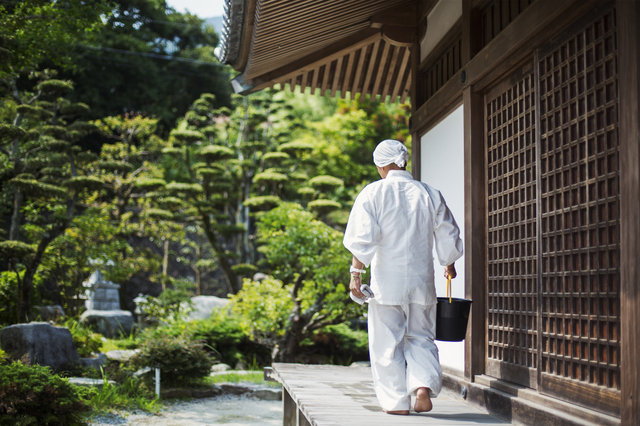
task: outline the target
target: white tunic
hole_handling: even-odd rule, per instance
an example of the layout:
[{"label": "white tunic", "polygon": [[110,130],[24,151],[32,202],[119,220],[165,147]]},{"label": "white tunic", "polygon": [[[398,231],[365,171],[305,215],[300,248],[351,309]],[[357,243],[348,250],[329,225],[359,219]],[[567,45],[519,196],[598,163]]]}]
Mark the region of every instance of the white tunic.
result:
[{"label": "white tunic", "polygon": [[350,214],[343,242],[346,248],[367,267],[371,264],[371,287],[375,295],[375,303],[394,305],[413,303],[429,306],[437,302],[435,291],[433,252],[434,240],[439,262],[442,266],[450,265],[463,255],[463,245],[459,235],[459,229],[440,192],[413,178],[409,171],[390,170],[386,178],[367,185],[357,197]]}]

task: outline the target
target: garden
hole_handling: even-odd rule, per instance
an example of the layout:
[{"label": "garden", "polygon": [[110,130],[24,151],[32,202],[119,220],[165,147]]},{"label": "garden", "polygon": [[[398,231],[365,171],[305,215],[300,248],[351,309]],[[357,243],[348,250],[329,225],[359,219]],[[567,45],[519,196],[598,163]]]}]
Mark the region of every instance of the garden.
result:
[{"label": "garden", "polygon": [[[378,141],[391,137],[409,144],[407,104],[384,104],[370,98],[331,99],[278,87],[244,97],[231,94],[232,69],[220,64],[213,54],[219,36],[197,17],[152,0],[84,1],[29,0],[22,2],[0,2],[0,348],[0,425],[82,425],[98,414],[118,410],[160,411],[171,390],[182,399],[233,390],[231,384],[275,388],[263,380],[262,368],[276,362],[347,365],[368,359],[365,310],[348,299],[349,254],[342,245],[343,232],[355,195],[378,176],[370,157]],[[40,365],[40,358],[11,351],[8,329],[35,323],[68,330],[79,359],[59,366]],[[87,283],[97,270],[117,293],[118,309],[132,324],[108,331],[87,317],[95,289]],[[223,305],[194,317],[199,296],[222,299]],[[95,386],[76,386],[70,378],[93,379]],[[155,370],[159,369],[164,398],[157,393]],[[128,354],[122,358],[101,355],[111,353]]]}]

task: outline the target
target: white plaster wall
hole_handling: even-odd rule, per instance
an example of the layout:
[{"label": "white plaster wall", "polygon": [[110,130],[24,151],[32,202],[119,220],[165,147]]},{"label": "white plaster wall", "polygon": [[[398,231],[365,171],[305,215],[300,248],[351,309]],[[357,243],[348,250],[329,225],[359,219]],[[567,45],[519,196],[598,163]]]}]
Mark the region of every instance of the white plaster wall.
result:
[{"label": "white plaster wall", "polygon": [[[460,106],[421,138],[421,180],[441,192],[461,231],[461,239],[464,235],[464,136],[463,107]],[[444,342],[436,341],[440,354],[440,361],[442,365],[464,372],[464,342]],[[455,263],[458,275],[452,282],[452,297],[464,298],[464,256]],[[434,252],[436,270],[435,278],[436,290],[438,297],[446,297],[446,280],[443,275],[444,268],[440,267]]]},{"label": "white plaster wall", "polygon": [[427,18],[427,30],[425,36],[421,42],[421,60],[425,59],[438,43],[455,23],[462,15],[462,0],[440,0],[429,14]]}]

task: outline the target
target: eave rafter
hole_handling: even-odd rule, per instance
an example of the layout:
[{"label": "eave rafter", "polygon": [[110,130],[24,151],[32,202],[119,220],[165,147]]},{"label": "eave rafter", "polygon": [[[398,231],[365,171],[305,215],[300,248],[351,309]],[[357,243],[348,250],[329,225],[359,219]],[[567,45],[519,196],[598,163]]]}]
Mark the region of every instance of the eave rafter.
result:
[{"label": "eave rafter", "polygon": [[[404,2],[399,1],[390,9],[352,19],[354,28],[361,28],[354,33],[344,29],[344,37],[320,48],[311,50],[307,55],[291,60],[283,59],[280,66],[262,73],[256,73],[256,68],[251,66],[252,56],[248,57],[248,64],[243,73],[232,81],[235,93],[248,94],[278,84],[283,86],[289,84],[292,90],[297,85],[303,91],[309,86],[312,94],[318,92],[325,95],[345,97],[347,93],[375,96],[380,95],[383,100],[390,99],[391,103],[399,99],[404,102],[409,93],[411,79],[410,72],[410,49],[421,37],[424,27],[419,21],[419,9],[416,3],[410,1]],[[282,46],[283,54],[290,54],[293,44],[288,40],[286,45],[276,45],[279,50]],[[274,33],[265,37],[271,44]],[[266,52],[263,44],[260,52]],[[255,16],[259,26],[259,15]],[[273,56],[277,58],[277,51]]]}]

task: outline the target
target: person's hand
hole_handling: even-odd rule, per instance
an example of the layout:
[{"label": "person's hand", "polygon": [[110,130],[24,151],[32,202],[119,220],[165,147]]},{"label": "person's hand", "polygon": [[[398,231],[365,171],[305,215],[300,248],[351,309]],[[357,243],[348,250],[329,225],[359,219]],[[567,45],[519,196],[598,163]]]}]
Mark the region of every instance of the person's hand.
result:
[{"label": "person's hand", "polygon": [[444,269],[444,277],[447,278],[455,278],[457,275],[454,264],[453,264],[446,266]]},{"label": "person's hand", "polygon": [[351,293],[356,297],[361,298],[365,297],[365,296],[360,290],[361,284],[361,276],[359,275],[351,275],[350,288]]}]

